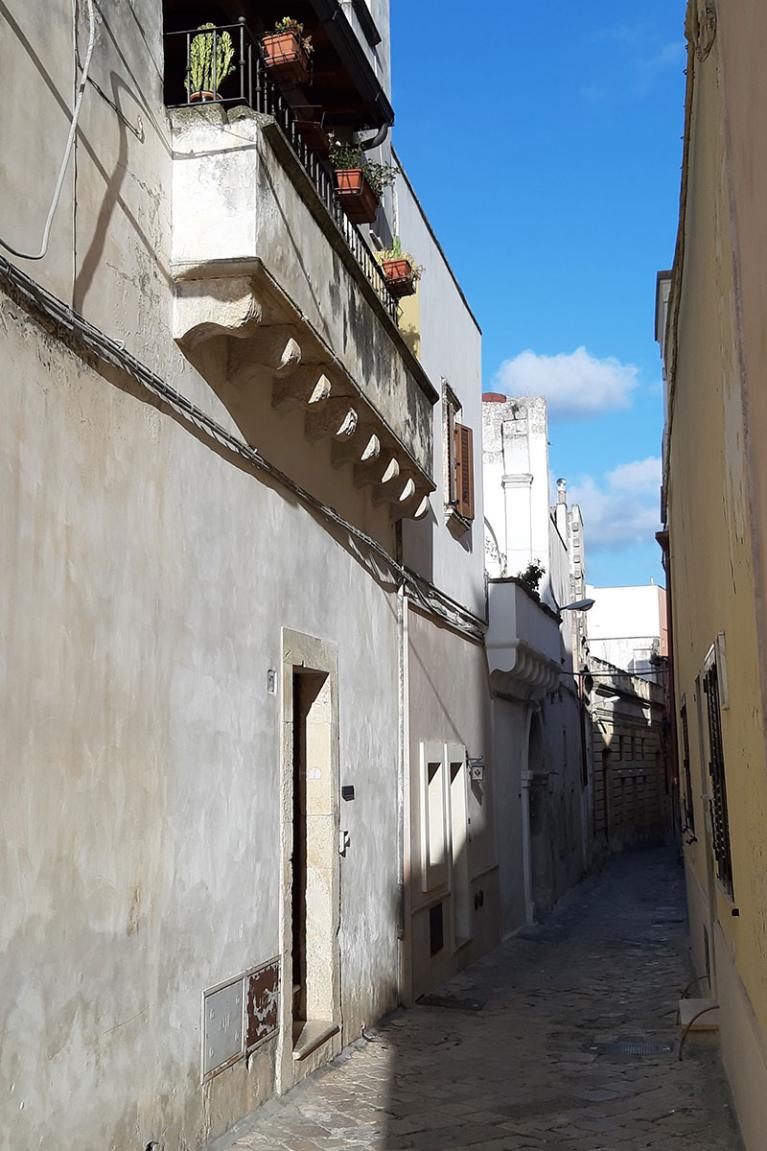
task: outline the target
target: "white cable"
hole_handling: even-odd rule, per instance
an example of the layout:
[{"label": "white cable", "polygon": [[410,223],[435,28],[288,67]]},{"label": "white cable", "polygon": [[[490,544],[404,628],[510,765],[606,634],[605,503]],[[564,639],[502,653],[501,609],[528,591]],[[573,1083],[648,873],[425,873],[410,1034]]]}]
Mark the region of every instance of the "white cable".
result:
[{"label": "white cable", "polygon": [[87,0],[89,15],[89,41],[75,104],[69,133],[52,200],[44,228],[40,251],[36,254],[25,253],[15,249],[0,237],[0,246],[18,258],[36,261],[44,258],[47,252],[53,219],[59,203],[63,187],[66,170],[68,166],[75,138],[80,111],[95,41],[95,14],[92,0]]}]

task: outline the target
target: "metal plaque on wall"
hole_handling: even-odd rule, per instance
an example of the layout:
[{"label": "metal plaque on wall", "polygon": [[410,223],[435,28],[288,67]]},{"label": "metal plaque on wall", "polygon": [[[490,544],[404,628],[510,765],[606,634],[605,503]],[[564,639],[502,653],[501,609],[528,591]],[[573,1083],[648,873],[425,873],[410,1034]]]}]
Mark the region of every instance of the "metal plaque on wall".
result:
[{"label": "metal plaque on wall", "polygon": [[242,1058],[243,1015],[242,996],[242,976],[225,984],[205,991],[203,997],[203,1052],[202,1069],[204,1081]]}]

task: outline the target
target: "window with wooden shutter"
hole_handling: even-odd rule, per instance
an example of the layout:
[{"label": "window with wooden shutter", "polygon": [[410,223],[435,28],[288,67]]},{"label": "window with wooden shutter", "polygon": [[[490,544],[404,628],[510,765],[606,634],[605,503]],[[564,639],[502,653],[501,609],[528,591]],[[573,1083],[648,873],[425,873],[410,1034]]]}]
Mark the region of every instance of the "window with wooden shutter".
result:
[{"label": "window with wooden shutter", "polygon": [[728,895],[733,895],[733,876],[727,795],[721,721],[720,692],[716,661],[712,661],[704,677],[703,687],[707,702],[710,763],[709,768],[712,788],[711,809],[712,838],[718,878]]},{"label": "window with wooden shutter", "polygon": [[454,429],[455,484],[456,508],[459,513],[467,519],[474,519],[474,473],[473,450],[473,434],[472,429],[460,423],[456,423]]}]

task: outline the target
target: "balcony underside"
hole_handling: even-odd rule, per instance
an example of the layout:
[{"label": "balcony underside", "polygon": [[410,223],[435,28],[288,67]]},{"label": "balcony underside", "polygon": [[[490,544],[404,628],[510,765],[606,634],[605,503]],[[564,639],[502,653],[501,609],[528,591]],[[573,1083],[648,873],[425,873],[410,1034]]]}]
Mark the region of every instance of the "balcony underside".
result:
[{"label": "balcony underside", "polygon": [[[297,155],[272,117],[242,107],[231,111],[211,106],[174,111],[173,274],[176,284],[174,336],[188,352],[216,344],[206,364],[197,354],[197,366],[213,387],[236,383],[238,403],[250,379],[261,404],[266,389],[271,387],[273,408],[304,411],[304,435],[287,450],[287,423],[271,429],[272,437],[256,444],[269,458],[277,448],[299,470],[306,441],[330,440],[334,465],[352,465],[355,484],[370,488],[374,503],[386,502],[396,517],[425,515],[433,482],[433,405],[438,395],[393,321],[376,288],[377,266],[357,231],[341,229],[332,199],[323,196]],[[291,419],[291,436],[296,436],[297,421]],[[261,438],[266,428],[253,426]]]},{"label": "balcony underside", "polygon": [[499,695],[526,700],[541,698],[559,687],[561,670],[560,665],[532,647],[522,639],[506,647],[487,651],[491,669],[491,685],[494,692]]},{"label": "balcony underside", "polygon": [[[174,336],[190,358],[209,342],[219,348],[223,336],[227,349],[222,357],[228,384],[239,390],[271,388],[271,406],[278,411],[302,411],[304,434],[309,442],[325,440],[331,444],[331,461],[336,468],[350,467],[355,486],[368,489],[374,503],[388,505],[392,519],[419,518],[427,513],[434,484],[428,472],[416,461],[311,324],[283,293],[258,259],[234,264],[230,261],[200,265],[176,265]],[[269,454],[269,443],[255,445]]]}]

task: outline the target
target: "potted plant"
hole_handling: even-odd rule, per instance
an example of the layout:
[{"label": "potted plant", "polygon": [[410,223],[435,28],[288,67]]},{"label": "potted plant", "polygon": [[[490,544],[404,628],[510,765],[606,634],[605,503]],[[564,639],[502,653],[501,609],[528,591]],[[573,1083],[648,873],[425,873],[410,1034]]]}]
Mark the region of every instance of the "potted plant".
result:
[{"label": "potted plant", "polygon": [[330,150],[330,137],[324,123],[325,117],[321,107],[309,105],[292,105],[296,118],[296,128],[301,138],[307,146],[320,155],[327,156]]},{"label": "potted plant", "polygon": [[335,170],[337,196],[347,217],[352,223],[371,223],[375,221],[382,191],[393,183],[399,171],[393,164],[370,161],[360,145],[345,143],[331,138],[330,160]]},{"label": "potted plant", "polygon": [[417,282],[420,278],[423,270],[410,255],[403,253],[400,239],[398,235],[393,241],[392,247],[380,253],[381,265],[390,293],[399,298],[415,295]]},{"label": "potted plant", "polygon": [[230,34],[225,30],[214,35],[216,26],[212,23],[207,23],[200,26],[197,33],[191,41],[185,86],[188,94],[189,102],[220,100],[218,92],[220,86],[234,70],[234,48]]},{"label": "potted plant", "polygon": [[265,65],[280,83],[291,85],[300,85],[306,83],[309,77],[310,57],[313,51],[311,37],[303,36],[304,25],[291,17],[286,17],[277,22],[273,30],[262,37]]}]

